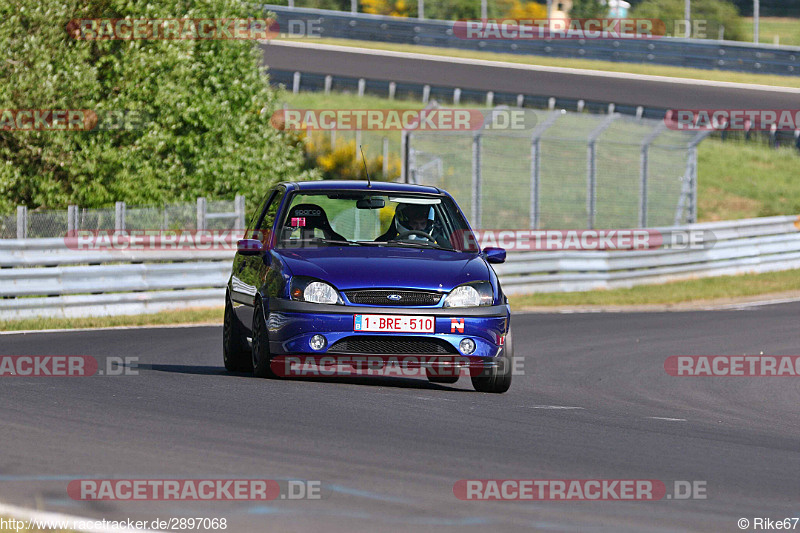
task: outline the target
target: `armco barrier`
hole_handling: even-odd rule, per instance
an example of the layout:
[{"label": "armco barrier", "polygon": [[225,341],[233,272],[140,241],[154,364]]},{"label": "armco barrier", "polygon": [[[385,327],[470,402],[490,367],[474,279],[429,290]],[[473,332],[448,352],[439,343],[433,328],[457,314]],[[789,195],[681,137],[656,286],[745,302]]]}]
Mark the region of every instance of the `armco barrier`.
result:
[{"label": "armco barrier", "polygon": [[661,228],[664,232],[678,229],[707,230],[713,233],[715,241],[711,247],[695,250],[670,248],[636,251],[547,251],[509,254],[506,263],[495,267],[507,294],[519,294],[541,292],[569,292],[599,289],[609,289],[703,277],[784,270],[800,268],[800,216],[779,216],[744,220],[693,224],[679,228]]},{"label": "armco barrier", "polygon": [[[233,253],[228,250],[178,251],[79,251],[68,248],[63,239],[31,239],[27,240],[0,240],[0,321],[38,316],[65,317],[137,314],[191,307],[222,306]],[[507,294],[584,290],[623,287],[691,278],[800,268],[800,216],[779,216],[744,220],[694,224],[677,228],[660,228],[673,234],[677,230],[707,230],[715,236],[713,246],[697,250],[670,248],[639,251],[546,251],[509,253],[506,263],[495,266]]]},{"label": "armco barrier", "polygon": [[594,59],[610,61],[658,64],[696,68],[790,75],[800,75],[800,47],[779,46],[731,41],[720,41],[674,38],[664,38],[652,40],[619,39],[597,40],[548,39],[544,40],[469,40],[458,38],[453,31],[453,21],[424,20],[305,8],[295,8],[266,4],[261,9],[275,14],[281,32],[290,32],[295,28],[313,28],[314,33],[322,37],[454,48],[505,53],[539,55],[552,57]]}]

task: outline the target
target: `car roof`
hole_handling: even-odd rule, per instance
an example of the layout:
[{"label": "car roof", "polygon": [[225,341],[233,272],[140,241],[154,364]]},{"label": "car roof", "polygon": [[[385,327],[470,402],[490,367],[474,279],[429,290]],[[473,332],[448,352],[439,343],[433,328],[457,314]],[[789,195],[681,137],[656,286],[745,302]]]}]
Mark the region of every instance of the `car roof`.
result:
[{"label": "car roof", "polygon": [[295,190],[305,191],[326,190],[352,190],[397,193],[417,193],[438,194],[443,192],[437,188],[429,186],[392,182],[372,182],[370,188],[367,181],[345,180],[322,180],[318,181],[286,182],[283,184]]}]

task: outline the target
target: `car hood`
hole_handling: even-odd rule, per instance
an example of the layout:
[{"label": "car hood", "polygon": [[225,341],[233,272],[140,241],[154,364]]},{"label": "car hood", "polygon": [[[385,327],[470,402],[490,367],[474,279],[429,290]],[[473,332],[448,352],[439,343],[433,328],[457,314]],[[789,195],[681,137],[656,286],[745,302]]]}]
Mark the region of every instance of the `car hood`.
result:
[{"label": "car hood", "polygon": [[488,267],[483,258],[476,254],[454,252],[442,250],[405,247],[348,246],[295,250],[276,250],[293,275],[314,277],[331,283],[340,290],[367,288],[404,288],[422,290],[449,291],[465,282],[489,280]]}]

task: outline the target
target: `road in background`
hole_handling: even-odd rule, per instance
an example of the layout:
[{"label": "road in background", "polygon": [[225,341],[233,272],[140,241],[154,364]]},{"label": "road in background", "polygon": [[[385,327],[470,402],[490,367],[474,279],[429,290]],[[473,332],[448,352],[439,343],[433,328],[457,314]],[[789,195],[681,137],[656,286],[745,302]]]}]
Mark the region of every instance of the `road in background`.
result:
[{"label": "road in background", "polygon": [[352,47],[278,41],[262,45],[266,65],[276,69],[388,81],[425,84],[457,88],[534,95],[668,109],[749,109],[755,106],[760,109],[795,109],[800,95],[800,89],[741,84],[550,67],[373,50]]}]

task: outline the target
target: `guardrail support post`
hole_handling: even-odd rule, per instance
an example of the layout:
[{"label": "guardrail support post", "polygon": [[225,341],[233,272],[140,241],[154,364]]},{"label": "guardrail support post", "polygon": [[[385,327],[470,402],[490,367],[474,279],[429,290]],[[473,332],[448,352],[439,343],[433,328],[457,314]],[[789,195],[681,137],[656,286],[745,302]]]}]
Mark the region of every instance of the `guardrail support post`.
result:
[{"label": "guardrail support post", "polygon": [[476,133],[473,137],[472,150],[472,191],[471,214],[471,222],[473,227],[481,229],[481,138],[480,133]]},{"label": "guardrail support post", "polygon": [[206,199],[203,197],[197,197],[196,223],[196,227],[197,231],[206,229]]},{"label": "guardrail support post", "polygon": [[234,205],[237,220],[235,229],[240,230],[244,230],[246,225],[245,216],[245,196],[241,195],[236,195]]},{"label": "guardrail support post", "polygon": [[17,206],[17,219],[16,217],[17,226],[16,227],[17,239],[26,239],[27,237],[28,220],[27,213],[28,215],[28,210],[27,206]]},{"label": "guardrail support post", "polygon": [[297,94],[299,91],[301,77],[301,73],[299,71],[295,71],[293,77],[293,86],[292,90],[293,94]]},{"label": "guardrail support post", "polygon": [[126,206],[125,202],[119,201],[115,203],[115,230],[121,231],[126,229]]}]

